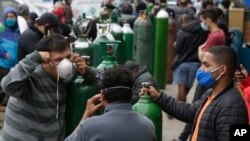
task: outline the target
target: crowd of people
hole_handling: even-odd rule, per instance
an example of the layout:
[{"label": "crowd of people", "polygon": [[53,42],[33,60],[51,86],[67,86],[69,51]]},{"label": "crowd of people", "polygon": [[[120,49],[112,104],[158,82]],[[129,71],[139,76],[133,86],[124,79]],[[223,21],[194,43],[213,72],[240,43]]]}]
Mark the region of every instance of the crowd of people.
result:
[{"label": "crowd of people", "polygon": [[[155,103],[167,114],[170,119],[175,118],[187,123],[185,127],[178,137],[172,141],[186,141],[189,137],[192,141],[215,140],[230,140],[230,125],[245,124],[250,124],[250,80],[249,73],[243,65],[238,65],[236,52],[230,46],[231,41],[228,29],[228,12],[230,1],[226,0],[219,1],[199,0],[193,4],[190,0],[179,0],[176,8],[166,6],[166,10],[176,26],[176,39],[174,45],[175,57],[172,63],[173,77],[173,84],[178,85],[178,92],[176,98],[169,96],[159,88],[148,68],[134,60],[130,60],[119,66],[103,72],[89,66],[87,62],[80,55],[72,54],[70,44],[78,37],[71,35],[74,30],[73,14],[70,6],[73,0],[55,0],[53,8],[39,16],[30,10],[27,5],[22,4],[15,8],[7,5],[3,10],[3,18],[0,25],[0,78],[1,82],[0,93],[0,101],[5,113],[3,132],[3,141],[31,141],[35,140],[44,141],[94,141],[98,140],[107,141],[156,141],[155,126],[148,118],[132,111],[132,105],[137,102],[141,94],[146,92],[150,94]],[[80,75],[85,79],[91,79],[100,82],[100,93],[89,99],[85,111],[79,124],[73,133],[66,138],[65,133],[65,117],[67,93],[68,86],[76,75]],[[147,10],[152,21],[160,9],[162,3],[151,0],[122,0],[118,2],[114,0],[102,0],[102,17],[113,12],[119,13],[121,17],[119,24],[129,23],[132,27],[141,10]],[[198,82],[192,103],[187,103],[186,99],[196,78]],[[92,40],[96,37],[96,29],[93,25],[89,35]],[[99,116],[94,116],[96,111],[105,107],[104,113]],[[151,86],[146,88],[141,86],[141,82],[150,82]],[[60,66],[66,66],[71,69],[67,71]],[[95,19],[92,24],[100,21]]]}]

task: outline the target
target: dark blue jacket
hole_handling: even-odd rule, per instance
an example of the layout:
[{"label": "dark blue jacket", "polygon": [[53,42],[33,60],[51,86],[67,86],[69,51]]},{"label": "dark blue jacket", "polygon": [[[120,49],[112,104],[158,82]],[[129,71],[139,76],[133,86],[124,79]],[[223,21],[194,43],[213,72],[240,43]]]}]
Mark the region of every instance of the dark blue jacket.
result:
[{"label": "dark blue jacket", "polygon": [[178,31],[177,36],[176,43],[174,47],[176,54],[172,65],[172,69],[174,69],[178,67],[181,63],[186,62],[199,62],[198,55],[198,47],[206,41],[208,33],[203,30],[202,29],[199,21],[191,21],[189,24]]}]

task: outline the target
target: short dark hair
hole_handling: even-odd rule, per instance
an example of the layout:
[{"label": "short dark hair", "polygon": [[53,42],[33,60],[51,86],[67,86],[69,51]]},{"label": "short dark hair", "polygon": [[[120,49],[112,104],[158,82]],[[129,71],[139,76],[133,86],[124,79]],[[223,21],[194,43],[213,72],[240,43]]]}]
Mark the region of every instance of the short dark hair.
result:
[{"label": "short dark hair", "polygon": [[214,55],[215,61],[221,65],[226,65],[226,68],[227,66],[229,76],[233,78],[235,72],[237,67],[237,56],[235,51],[231,47],[225,46],[215,46],[213,47],[209,49],[208,48],[208,52]]},{"label": "short dark hair", "polygon": [[218,12],[216,8],[212,8],[205,10],[200,13],[200,16],[201,14],[202,18],[207,19],[207,18],[211,19],[214,23],[217,23],[217,19],[218,15],[217,16],[218,13],[216,12]]},{"label": "short dark hair", "polygon": [[221,3],[224,8],[228,9],[230,7],[230,3],[232,3],[228,0],[223,0]]},{"label": "short dark hair", "polygon": [[186,14],[182,14],[179,18],[179,23],[187,23],[191,21],[195,20],[195,19],[192,15]]},{"label": "short dark hair", "polygon": [[64,37],[65,36],[63,36],[59,34],[53,34],[51,35],[50,35],[40,40],[38,44],[38,51],[56,52],[63,52],[66,48],[70,48],[70,46],[68,42]]},{"label": "short dark hair", "polygon": [[146,10],[147,6],[144,2],[140,2],[140,4],[139,2],[137,6],[136,4],[136,12],[140,13],[138,12],[145,10]]},{"label": "short dark hair", "polygon": [[133,13],[133,8],[131,4],[127,3],[124,3],[120,5],[121,13],[124,14],[132,15]]},{"label": "short dark hair", "polygon": [[203,1],[202,4],[202,8],[205,9],[208,5],[212,5],[213,6],[214,5],[212,0],[205,0],[207,1]]},{"label": "short dark hair", "polygon": [[129,70],[131,71],[135,69],[139,69],[140,66],[138,62],[133,60],[127,60],[124,64],[123,66]]},{"label": "short dark hair", "polygon": [[[130,101],[132,97],[132,89],[134,82],[134,78],[130,71],[122,66],[120,66],[106,70],[104,74],[103,75],[102,89],[104,90],[104,94],[106,99],[108,103],[119,102],[130,102]],[[114,88],[115,87],[117,88]]]}]

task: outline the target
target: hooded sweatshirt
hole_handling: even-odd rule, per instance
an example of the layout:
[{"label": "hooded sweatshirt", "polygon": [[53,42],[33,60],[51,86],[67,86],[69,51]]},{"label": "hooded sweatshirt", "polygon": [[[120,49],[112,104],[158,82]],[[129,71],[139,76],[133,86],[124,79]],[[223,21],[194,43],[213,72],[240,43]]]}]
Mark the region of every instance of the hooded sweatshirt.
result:
[{"label": "hooded sweatshirt", "polygon": [[172,69],[174,69],[178,67],[181,63],[186,62],[199,62],[198,55],[198,47],[206,41],[208,33],[203,30],[202,29],[199,21],[190,21],[189,24],[178,31],[177,36],[176,43],[174,47],[176,54],[172,67]]},{"label": "hooded sweatshirt", "polygon": [[[12,7],[6,7],[3,12],[3,17],[2,22],[3,20],[3,25],[5,28],[5,30],[4,31],[0,33],[0,67],[9,69],[10,68],[14,66],[17,62],[17,57],[18,39],[20,34],[19,31],[18,25],[17,21],[13,28],[11,28],[6,25],[6,17],[9,12],[13,13],[17,16],[16,10]],[[8,53],[10,57],[7,60],[6,55]]]}]

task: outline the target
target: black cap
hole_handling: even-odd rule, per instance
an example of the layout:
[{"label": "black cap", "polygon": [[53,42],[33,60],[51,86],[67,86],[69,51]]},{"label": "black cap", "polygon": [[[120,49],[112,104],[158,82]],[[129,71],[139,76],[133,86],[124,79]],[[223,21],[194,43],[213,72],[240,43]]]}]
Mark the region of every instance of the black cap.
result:
[{"label": "black cap", "polygon": [[57,17],[52,13],[47,12],[43,14],[38,18],[35,20],[38,21],[40,23],[45,24],[49,23],[50,25],[50,26],[54,27],[58,27],[59,25],[59,21],[58,17]]},{"label": "black cap", "polygon": [[124,67],[130,70],[132,70],[136,68],[139,68],[139,63],[135,61],[131,60],[129,60],[124,63]]},{"label": "black cap", "polygon": [[24,16],[28,16],[29,14],[29,7],[27,5],[23,4],[22,4],[17,7],[17,11],[18,15]]},{"label": "black cap", "polygon": [[35,21],[41,25],[49,24],[50,27],[54,29],[58,34],[59,32],[60,34],[61,30],[59,26],[59,22],[60,24],[58,17],[52,13],[47,12],[43,14],[38,18],[36,19],[37,20]]}]

